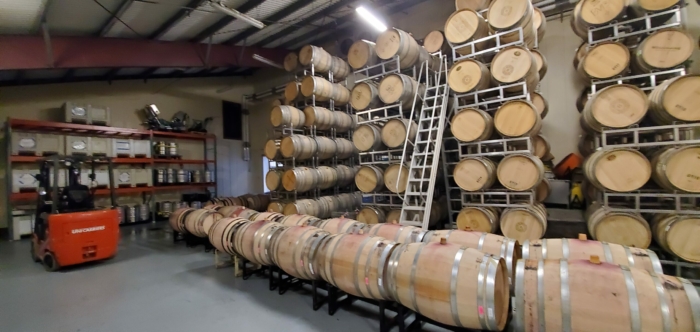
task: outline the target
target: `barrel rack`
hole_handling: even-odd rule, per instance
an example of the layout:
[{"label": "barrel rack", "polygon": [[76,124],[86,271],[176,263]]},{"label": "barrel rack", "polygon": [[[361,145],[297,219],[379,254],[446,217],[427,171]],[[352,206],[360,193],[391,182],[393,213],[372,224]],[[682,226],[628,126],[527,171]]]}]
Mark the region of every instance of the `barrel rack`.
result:
[{"label": "barrel rack", "polygon": [[[651,214],[676,214],[699,215],[700,195],[662,189],[653,183],[649,183],[639,190],[628,192],[596,191],[596,198],[608,211]],[[615,129],[603,128],[601,133],[594,134],[594,148],[604,150],[618,148],[645,149],[700,144],[700,140],[696,136],[700,127],[700,123],[684,123],[678,122],[671,125],[632,126],[624,129]],[[602,42],[621,40],[631,36],[647,34],[670,27],[684,28],[686,19],[685,4],[681,4],[663,12],[645,14],[641,17],[619,20],[610,24],[589,29],[588,34],[589,47]],[[687,75],[686,63],[675,68],[636,75],[623,75],[610,79],[592,81],[589,97],[604,87],[619,84],[628,84],[636,86],[648,93],[664,81],[675,77]],[[669,266],[677,276],[681,276],[681,269],[700,270],[700,264],[680,261],[677,257],[653,245],[650,249],[658,253],[663,265]],[[660,22],[657,18],[667,18],[667,22]],[[700,284],[700,280],[690,280],[696,285]]]}]

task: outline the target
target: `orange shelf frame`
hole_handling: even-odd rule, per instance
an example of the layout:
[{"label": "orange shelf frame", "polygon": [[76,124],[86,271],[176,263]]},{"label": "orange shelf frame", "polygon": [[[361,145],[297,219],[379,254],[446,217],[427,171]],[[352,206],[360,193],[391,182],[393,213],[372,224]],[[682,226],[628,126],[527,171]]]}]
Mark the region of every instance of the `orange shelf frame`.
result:
[{"label": "orange shelf frame", "polygon": [[45,132],[64,133],[72,133],[89,134],[101,136],[130,137],[139,137],[150,136],[151,132],[148,130],[128,128],[122,128],[90,125],[70,123],[66,123],[47,121],[42,121],[22,119],[16,119],[10,118],[8,121],[8,125],[13,129],[26,130],[32,130]]},{"label": "orange shelf frame", "polygon": [[[149,164],[153,163],[153,158],[113,158],[112,161],[116,164]],[[35,163],[42,159],[47,157],[31,156],[26,156],[12,155],[9,160],[14,163]]]},{"label": "orange shelf frame", "polygon": [[212,160],[188,160],[182,159],[184,160],[170,159],[157,159],[152,160],[156,163],[175,164],[204,164],[213,163],[216,161]]}]

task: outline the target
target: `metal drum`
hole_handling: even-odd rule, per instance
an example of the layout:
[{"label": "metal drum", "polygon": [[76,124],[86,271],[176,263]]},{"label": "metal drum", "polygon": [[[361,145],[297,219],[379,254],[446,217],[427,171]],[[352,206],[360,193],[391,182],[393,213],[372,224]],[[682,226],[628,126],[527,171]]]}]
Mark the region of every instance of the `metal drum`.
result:
[{"label": "metal drum", "polygon": [[167,146],[168,155],[171,156],[177,156],[178,154],[177,147],[177,143],[173,142],[169,142]]},{"label": "metal drum", "polygon": [[194,182],[193,181],[193,171],[187,170],[185,170],[185,182],[190,183]]},{"label": "metal drum", "polygon": [[167,146],[165,142],[163,141],[159,141],[155,143],[154,148],[154,153],[157,155],[161,156],[165,156],[167,151]]},{"label": "metal drum", "polygon": [[163,201],[165,202],[158,202],[157,205],[157,214],[163,217],[169,217],[172,212],[174,211],[173,207],[173,203],[168,201]]},{"label": "metal drum", "polygon": [[212,172],[208,170],[207,169],[204,173],[204,181],[205,183],[209,183],[213,182],[212,179]]},{"label": "metal drum", "polygon": [[127,219],[126,217],[128,213],[128,206],[118,206],[118,210],[120,218],[120,224],[124,224],[125,223]]},{"label": "metal drum", "polygon": [[150,210],[148,205],[146,204],[141,204],[143,205],[138,205],[137,216],[137,220],[140,221],[146,221],[150,219]]},{"label": "metal drum", "polygon": [[165,177],[166,183],[171,184],[176,183],[175,170],[170,168],[166,170],[166,175]]},{"label": "metal drum", "polygon": [[202,203],[199,201],[194,201],[190,203],[190,207],[196,209],[201,209],[202,207]]},{"label": "metal drum", "polygon": [[202,181],[202,173],[200,170],[196,170],[190,173],[192,173],[192,182],[197,183],[201,183]]},{"label": "metal drum", "polygon": [[166,173],[165,169],[154,169],[154,181],[156,185],[161,185],[166,183]]},{"label": "metal drum", "polygon": [[132,207],[128,207],[127,220],[128,223],[133,223],[137,221],[137,215],[136,217],[137,212],[136,212],[137,210],[135,206],[130,206]]},{"label": "metal drum", "polygon": [[186,171],[184,170],[177,170],[177,183],[185,183],[186,181]]}]

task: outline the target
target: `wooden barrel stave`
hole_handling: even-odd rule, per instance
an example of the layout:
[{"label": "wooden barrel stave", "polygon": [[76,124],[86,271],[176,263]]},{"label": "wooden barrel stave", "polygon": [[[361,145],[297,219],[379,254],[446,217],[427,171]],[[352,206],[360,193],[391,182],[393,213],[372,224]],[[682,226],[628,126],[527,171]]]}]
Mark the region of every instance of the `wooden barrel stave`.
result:
[{"label": "wooden barrel stave", "polygon": [[476,191],[490,188],[495,182],[497,177],[496,172],[496,166],[494,162],[487,158],[477,157],[466,157],[457,164],[454,169],[453,177],[457,185],[462,189],[466,191]]},{"label": "wooden barrel stave", "polygon": [[280,142],[280,152],[284,158],[290,158],[294,157],[298,160],[306,160],[312,158],[316,153],[318,149],[317,143],[312,137],[301,135],[292,135],[283,138]]},{"label": "wooden barrel stave", "polygon": [[331,70],[332,66],[332,56],[322,48],[317,46],[311,45],[304,45],[299,52],[299,62],[305,66],[309,66],[313,64],[315,72],[322,73],[327,73]]},{"label": "wooden barrel stave", "polygon": [[519,153],[507,155],[498,165],[496,172],[499,182],[508,189],[516,191],[524,191],[533,189],[537,187],[544,177],[544,165],[540,159],[532,155]]},{"label": "wooden barrel stave", "polygon": [[404,108],[412,106],[417,93],[422,96],[424,94],[425,86],[407,75],[401,74],[390,74],[381,79],[379,86],[379,97],[382,102],[388,105],[391,104],[400,103]]},{"label": "wooden barrel stave", "polygon": [[315,258],[318,250],[323,240],[330,234],[320,229],[309,226],[293,226],[285,229],[277,235],[270,248],[272,258],[272,262],[285,272],[294,277],[307,280],[319,280],[318,269],[312,266],[316,264]]},{"label": "wooden barrel stave", "polygon": [[536,240],[541,238],[545,233],[547,226],[547,213],[545,207],[539,203],[534,203],[533,205],[527,204],[521,204],[517,207],[509,208],[504,209],[501,214],[500,223],[502,233],[507,237],[517,240],[520,244],[527,240]]},{"label": "wooden barrel stave", "polygon": [[651,227],[654,239],[664,250],[687,261],[696,263],[700,263],[700,251],[698,247],[699,242],[694,240],[697,235],[697,230],[700,229],[700,217],[691,215],[660,214],[654,216],[651,222]]},{"label": "wooden barrel stave", "polygon": [[252,221],[242,218],[221,218],[214,223],[210,229],[208,236],[210,243],[218,250],[226,253],[230,255],[237,255],[238,253],[234,251],[232,239],[233,240],[238,229],[243,226],[251,222]]},{"label": "wooden barrel stave", "polygon": [[639,189],[651,179],[651,165],[645,156],[638,151],[632,149],[618,148],[620,149],[600,150],[596,151],[585,160],[583,167],[584,174],[589,181],[596,187],[601,190],[608,190],[620,192],[627,192]]},{"label": "wooden barrel stave", "polygon": [[494,115],[493,119],[494,127],[498,133],[504,137],[517,137],[534,136],[539,132],[542,126],[541,118],[535,106],[531,102],[524,100],[511,100],[500,106]]},{"label": "wooden barrel stave", "polygon": [[381,100],[379,98],[379,93],[378,86],[375,82],[367,81],[365,82],[361,82],[356,84],[351,91],[351,99],[350,103],[352,107],[356,110],[361,111],[370,108],[378,107],[381,103]]},{"label": "wooden barrel stave", "polygon": [[651,177],[657,184],[665,189],[672,191],[681,191],[691,193],[700,193],[700,145],[691,145],[682,147],[672,147],[662,148],[651,156],[652,173]]}]

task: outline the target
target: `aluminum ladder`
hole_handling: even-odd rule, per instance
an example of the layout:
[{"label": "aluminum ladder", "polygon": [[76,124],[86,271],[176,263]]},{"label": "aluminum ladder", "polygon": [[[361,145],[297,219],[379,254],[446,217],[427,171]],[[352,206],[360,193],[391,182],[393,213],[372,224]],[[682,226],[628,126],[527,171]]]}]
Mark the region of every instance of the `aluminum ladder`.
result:
[{"label": "aluminum ladder", "polygon": [[[411,142],[406,138],[401,162],[405,165],[408,146],[412,146],[412,156],[408,165],[409,171],[406,190],[404,194],[402,208],[399,223],[403,225],[417,226],[427,230],[429,224],[430,214],[438,170],[439,159],[441,152],[442,140],[449,101],[449,88],[446,82],[447,64],[447,57],[439,54],[440,65],[438,71],[431,70],[426,62],[422,64],[419,79],[426,76],[424,93],[421,97],[422,105],[419,117],[416,122],[418,127],[415,142]],[[416,107],[415,102],[411,114],[411,120]],[[410,122],[406,132],[410,132],[412,124]],[[399,170],[399,179],[402,174]]]}]

